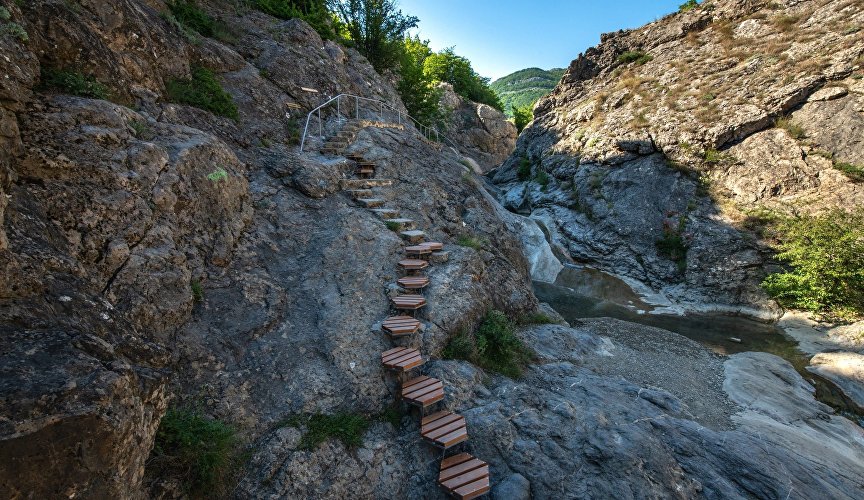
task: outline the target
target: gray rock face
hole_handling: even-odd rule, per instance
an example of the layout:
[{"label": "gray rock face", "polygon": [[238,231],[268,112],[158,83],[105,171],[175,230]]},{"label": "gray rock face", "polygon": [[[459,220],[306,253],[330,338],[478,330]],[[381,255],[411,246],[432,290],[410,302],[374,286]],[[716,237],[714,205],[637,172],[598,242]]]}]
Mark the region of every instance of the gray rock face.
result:
[{"label": "gray rock face", "polygon": [[810,361],[809,371],[825,378],[836,384],[846,397],[861,410],[864,411],[864,355],[858,353],[844,352],[827,352],[817,354]]},{"label": "gray rock face", "polygon": [[[536,105],[534,122],[520,136],[515,152],[493,175],[505,208],[544,221],[556,244],[568,249],[573,259],[640,282],[688,309],[738,312],[775,319],[780,313],[760,288],[769,251],[741,224],[749,211],[765,207],[782,211],[819,211],[827,208],[860,206],[864,199],[864,189],[833,168],[833,162],[864,163],[860,83],[852,74],[861,70],[858,56],[864,48],[864,41],[837,27],[853,19],[863,21],[864,12],[843,1],[782,3],[724,0],[683,13],[672,14],[642,28],[603,35],[601,44],[576,58],[555,90]],[[805,137],[794,138],[788,131],[772,127],[776,118],[789,114],[788,121],[803,128]],[[778,28],[780,17],[796,22],[790,30]],[[645,54],[641,62],[628,62],[623,54]],[[685,258],[671,258],[670,246]]]},{"label": "gray rock face", "polygon": [[450,114],[447,130],[454,131],[446,135],[458,146],[459,151],[475,160],[481,167],[486,172],[500,165],[512,152],[516,144],[517,132],[516,128],[503,113],[487,105],[467,101],[453,91],[452,85],[442,82],[443,93],[440,106]]},{"label": "gray rock face", "polygon": [[511,216],[513,221],[519,228],[518,234],[521,240],[523,252],[528,260],[531,279],[550,283],[554,282],[559,273],[563,269],[563,265],[554,254],[543,233],[539,226],[531,219],[519,216]]}]

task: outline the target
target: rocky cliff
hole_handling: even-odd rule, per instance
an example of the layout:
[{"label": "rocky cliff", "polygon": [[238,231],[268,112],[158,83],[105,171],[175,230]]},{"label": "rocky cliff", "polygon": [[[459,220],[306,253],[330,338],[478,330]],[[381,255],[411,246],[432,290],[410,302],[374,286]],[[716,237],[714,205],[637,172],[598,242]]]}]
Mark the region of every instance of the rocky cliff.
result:
[{"label": "rocky cliff", "polygon": [[479,170],[484,173],[500,165],[513,151],[516,142],[517,132],[515,125],[507,119],[505,115],[489,105],[472,102],[457,94],[449,83],[442,83],[438,85],[442,91],[440,106],[447,118],[446,127],[447,144],[455,147],[464,155],[472,159],[479,166]]},{"label": "rocky cliff", "polygon": [[[156,430],[168,405],[195,407],[236,427],[249,457],[228,494],[240,498],[437,498],[437,451],[420,442],[416,418],[376,419],[355,449],[333,439],[309,450],[301,444],[303,428],[290,417],[313,412],[375,415],[393,402],[396,385],[380,368],[380,353],[391,346],[377,328],[388,311],[403,243],[382,221],[339,191],[355,164],[345,159],[298,152],[296,119],[328,95],[345,92],[381,99],[403,109],[394,90],[357,52],[323,40],[302,20],[282,21],[228,2],[202,2],[209,14],[231,28],[217,40],[191,36],[169,21],[159,0],[6,2],[12,20],[28,32],[28,40],[3,34],[2,140],[3,238],[0,252],[0,496],[8,498],[169,498],[183,496],[177,484],[146,467]],[[778,357],[747,354],[725,360],[671,333],[608,320],[524,328],[518,335],[538,352],[536,362],[519,381],[488,373],[466,362],[438,359],[445,342],[494,307],[515,317],[538,310],[527,273],[551,259],[525,259],[518,236],[548,255],[537,229],[503,210],[466,168],[464,156],[424,140],[412,129],[367,127],[347,147],[377,164],[380,175],[395,182],[382,196],[446,246],[448,254],[430,270],[429,308],[419,340],[430,359],[424,371],[447,383],[446,408],[465,414],[472,438],[466,448],[491,464],[495,498],[626,497],[856,497],[864,486],[864,433],[813,399],[813,389]],[[166,84],[200,66],[210,69],[238,107],[237,120],[167,101]],[[91,75],[108,88],[110,100],[80,97],[44,85],[50,67]],[[339,125],[331,114],[324,128]]]},{"label": "rocky cliff", "polygon": [[[535,106],[533,124],[520,136],[516,151],[493,176],[503,191],[502,200],[509,209],[532,216],[547,227],[555,243],[571,257],[639,283],[646,293],[657,292],[686,308],[740,311],[762,317],[777,317],[777,309],[759,288],[769,253],[745,228],[748,215],[762,209],[805,212],[860,205],[864,199],[864,188],[834,166],[864,163],[861,131],[864,126],[864,30],[864,4],[859,1],[768,1],[720,0],[668,16],[639,29],[605,34],[600,45],[590,49],[573,61],[557,88]],[[665,255],[657,243],[671,235],[688,247],[685,258]]]}]

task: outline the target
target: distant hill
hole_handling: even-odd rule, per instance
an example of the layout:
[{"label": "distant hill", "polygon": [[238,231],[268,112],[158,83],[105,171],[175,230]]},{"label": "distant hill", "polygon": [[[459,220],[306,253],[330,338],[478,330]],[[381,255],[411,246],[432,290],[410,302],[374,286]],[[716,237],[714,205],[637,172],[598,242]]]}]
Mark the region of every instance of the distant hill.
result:
[{"label": "distant hill", "polygon": [[561,68],[555,68],[548,70],[543,70],[539,68],[529,68],[518,71],[494,81],[489,85],[500,98],[504,106],[504,110],[508,117],[512,117],[512,106],[518,107],[531,104],[544,95],[549,93],[558,83],[566,70]]}]

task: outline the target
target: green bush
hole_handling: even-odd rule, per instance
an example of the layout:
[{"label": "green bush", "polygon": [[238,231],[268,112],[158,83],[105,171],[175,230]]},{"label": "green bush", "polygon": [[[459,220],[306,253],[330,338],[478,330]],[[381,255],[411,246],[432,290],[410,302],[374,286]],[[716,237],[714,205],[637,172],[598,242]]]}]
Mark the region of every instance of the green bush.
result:
[{"label": "green bush", "polygon": [[679,11],[681,12],[685,12],[693,9],[699,6],[699,2],[696,0],[687,0],[687,1],[679,6]]},{"label": "green bush", "polygon": [[214,183],[218,183],[221,181],[227,180],[228,174],[226,170],[221,167],[217,167],[214,171],[207,175],[207,179]]},{"label": "green bush", "polygon": [[183,26],[189,28],[206,37],[212,37],[216,28],[216,22],[206,13],[192,0],[176,0],[166,3],[174,19]]},{"label": "green bush", "polygon": [[363,437],[370,424],[369,419],[362,415],[353,413],[342,412],[331,415],[319,414],[292,417],[283,421],[283,425],[295,427],[305,426],[306,430],[302,437],[298,446],[301,449],[312,450],[322,443],[331,439],[339,439],[347,448],[355,448],[363,445]]},{"label": "green bush", "polygon": [[533,120],[533,104],[522,107],[514,107],[512,110],[514,119],[514,123],[516,127],[518,132],[520,133],[524,130],[525,126]]},{"label": "green bush", "polygon": [[686,217],[681,216],[676,224],[665,220],[663,227],[663,237],[657,240],[655,243],[659,254],[668,258],[677,264],[680,272],[683,272],[686,268],[686,259],[689,248],[689,244],[684,233],[686,225]]},{"label": "green bush", "polygon": [[7,8],[3,6],[0,6],[0,20],[5,21],[7,21],[11,19],[11,14]]},{"label": "green bush", "polygon": [[859,208],[853,214],[838,209],[822,215],[781,219],[777,227],[779,242],[777,258],[790,266],[788,270],[770,275],[762,282],[764,289],[783,306],[821,313],[841,319],[851,319],[864,315],[864,209]]},{"label": "green bush", "polygon": [[517,176],[520,181],[524,181],[528,180],[531,176],[532,164],[530,160],[527,156],[523,156],[520,160],[519,165],[517,169]]},{"label": "green bush", "polygon": [[190,286],[192,293],[194,303],[199,303],[203,301],[204,295],[203,287],[199,279],[194,279],[190,281]]},{"label": "green bush", "polygon": [[850,163],[840,162],[835,162],[833,165],[835,169],[836,169],[842,172],[853,182],[857,183],[864,182],[864,168]]},{"label": "green bush", "polygon": [[73,71],[57,70],[50,68],[42,68],[42,86],[46,88],[52,88],[73,95],[97,99],[108,99],[109,95],[108,87],[98,82],[94,77]]},{"label": "green bush", "polygon": [[653,56],[642,51],[627,51],[618,56],[617,62],[620,64],[624,64],[635,63],[638,65],[642,65],[652,60]]},{"label": "green bush", "polygon": [[399,223],[391,221],[385,221],[385,224],[388,229],[392,231],[397,232],[401,229],[401,225]]},{"label": "green bush", "polygon": [[535,325],[550,324],[554,324],[557,322],[544,313],[540,312],[536,312],[534,313],[530,313],[525,315],[520,319],[520,323],[526,325]]},{"label": "green bush", "polygon": [[475,250],[478,250],[489,243],[485,240],[476,236],[468,235],[462,235],[457,239],[457,244],[461,246],[471,248]]},{"label": "green bush", "polygon": [[415,37],[405,37],[400,58],[399,75],[397,90],[410,115],[425,125],[443,125],[444,115],[439,105],[442,92],[434,80],[424,73],[425,60],[433,53],[427,42]]},{"label": "green bush", "polygon": [[461,56],[456,55],[452,48],[449,48],[434,54],[430,54],[424,61],[424,73],[426,77],[436,82],[447,82],[453,85],[454,91],[464,98],[479,103],[486,104],[502,112],[503,106],[498,96],[489,86],[489,79],[479,76],[471,65],[469,60]]},{"label": "green bush", "polygon": [[149,463],[161,475],[166,475],[178,478],[191,496],[211,495],[222,488],[230,473],[234,464],[236,455],[236,432],[234,428],[220,421],[207,418],[194,410],[170,409],[161,420],[156,436]]},{"label": "green bush", "polygon": [[725,162],[734,160],[734,157],[728,154],[719,151],[715,149],[710,149],[710,148],[705,151],[703,158],[705,163],[712,164],[717,164]]},{"label": "green bush", "polygon": [[291,19],[298,18],[304,20],[317,31],[322,38],[331,40],[337,38],[338,30],[334,16],[328,8],[326,0],[252,0],[252,5],[255,9],[281,19]]},{"label": "green bush", "polygon": [[533,181],[540,185],[542,191],[545,191],[550,181],[550,177],[546,171],[539,167]]},{"label": "green bush", "polygon": [[168,99],[172,102],[191,105],[211,112],[218,115],[234,119],[238,119],[238,111],[231,95],[224,90],[212,72],[202,67],[193,67],[191,71],[193,77],[189,80],[177,79],[169,81],[166,87]]},{"label": "green bush", "polygon": [[775,126],[782,129],[786,130],[790,136],[794,139],[798,140],[804,138],[806,135],[804,128],[798,124],[794,123],[790,117],[781,117],[775,122]]},{"label": "green bush", "polygon": [[533,352],[519,340],[515,333],[515,325],[502,311],[492,310],[485,315],[478,329],[473,335],[463,332],[453,337],[442,352],[442,356],[449,359],[461,359],[469,361],[485,369],[513,378],[520,377],[533,356]]}]

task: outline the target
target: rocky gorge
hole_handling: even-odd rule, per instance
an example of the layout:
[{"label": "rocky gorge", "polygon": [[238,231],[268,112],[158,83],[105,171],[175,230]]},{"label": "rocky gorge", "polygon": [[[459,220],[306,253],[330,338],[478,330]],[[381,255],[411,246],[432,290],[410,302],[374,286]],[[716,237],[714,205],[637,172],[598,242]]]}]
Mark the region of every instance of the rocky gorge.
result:
[{"label": "rocky gorge", "polygon": [[[379,354],[390,346],[379,330],[399,273],[393,263],[403,246],[399,235],[340,191],[354,162],[297,147],[306,111],[342,92],[381,100],[405,112],[392,82],[378,74],[357,51],[323,39],[302,19],[281,20],[231,1],[200,2],[209,14],[231,28],[219,38],[191,36],[173,21],[160,0],[3,2],[28,39],[3,34],[0,127],[0,496],[11,498],[180,498],[188,495],[175,477],[162,476],[149,458],[168,407],[192,407],[239,430],[242,464],[226,489],[207,496],[243,498],[437,498],[438,452],[421,443],[412,415],[376,418],[392,405],[395,385],[383,375]],[[535,120],[508,157],[516,129],[480,104],[452,100],[454,126],[472,141],[456,148],[427,141],[411,127],[363,127],[348,147],[374,163],[394,185],[383,196],[447,247],[447,258],[433,266],[420,340],[429,359],[423,371],[447,383],[445,407],[466,416],[471,437],[466,449],[491,464],[493,498],[733,498],[860,497],[864,487],[864,430],[813,398],[813,388],[783,359],[759,352],[722,357],[672,332],[607,318],[566,322],[533,295],[531,277],[553,280],[567,255],[659,288],[672,300],[775,317],[779,311],[753,284],[766,253],[729,224],[708,197],[693,197],[699,182],[667,164],[665,149],[680,151],[679,127],[618,129],[632,104],[595,112],[591,130],[580,134],[569,120],[579,116],[588,77],[607,74],[599,66],[638,39],[643,50],[684,42],[693,28],[712,38],[711,20],[751,16],[768,7],[758,2],[729,1],[660,21],[642,30],[604,38],[606,45],[575,61],[557,89],[535,109]],[[803,196],[814,204],[860,203],[861,190],[805,154],[816,146],[793,143],[781,130],[756,127],[781,109],[826,122],[813,130],[838,130],[861,119],[855,73],[864,43],[832,32],[806,43],[830,55],[832,65],[764,96],[764,108],[739,109],[731,122],[708,127],[694,123],[686,140],[716,149],[740,135],[736,157],[753,159],[711,169],[711,177],[744,200]],[[490,309],[518,318],[541,312],[554,323],[522,326],[517,336],[536,353],[523,378],[512,379],[442,355],[451,338],[476,326]],[[341,412],[371,416],[369,428],[356,448],[332,439],[311,448],[302,445],[305,428],[293,416]],[[170,101],[168,88],[201,68],[212,73],[236,105],[236,119]],[[653,241],[669,209],[683,212],[694,202],[687,219],[695,238],[681,285],[677,266],[655,255]],[[818,23],[858,22],[857,2],[791,2],[778,8]],[[49,72],[74,69],[106,87],[104,96],[76,96],[47,84]],[[859,155],[854,135],[824,133],[820,138],[839,155]],[[550,176],[545,185],[518,179],[524,158]],[[766,150],[791,155],[780,174],[767,168]],[[484,172],[501,162],[488,189],[474,167]]]}]

